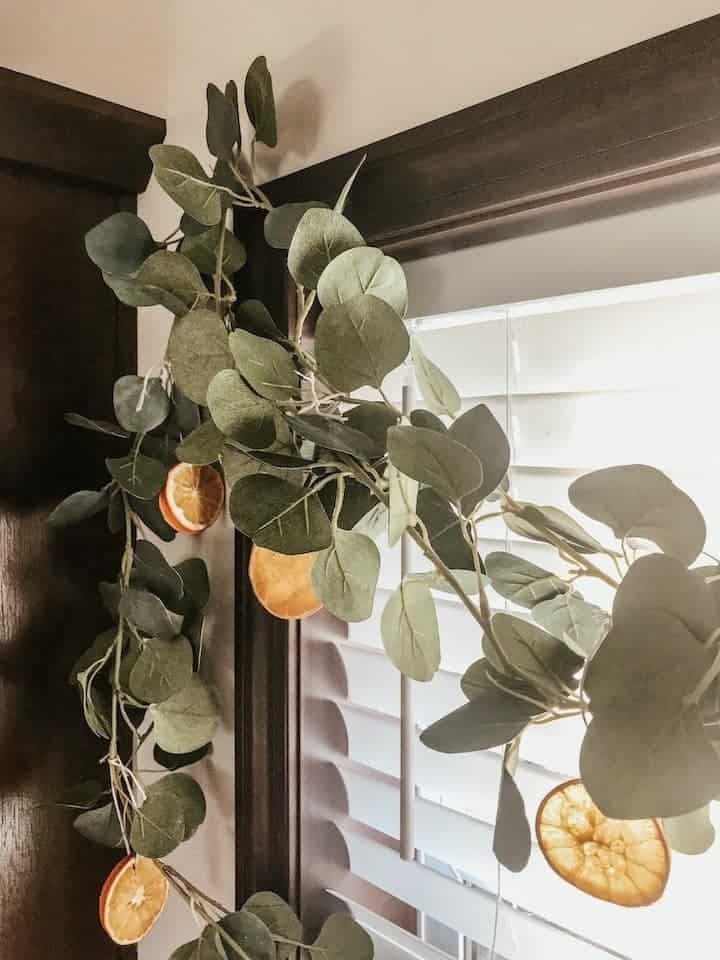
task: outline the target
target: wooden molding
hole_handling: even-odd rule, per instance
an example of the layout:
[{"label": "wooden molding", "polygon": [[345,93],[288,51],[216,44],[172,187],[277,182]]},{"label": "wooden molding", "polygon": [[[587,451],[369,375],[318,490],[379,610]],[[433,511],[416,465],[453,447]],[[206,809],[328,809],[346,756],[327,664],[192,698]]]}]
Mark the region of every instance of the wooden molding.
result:
[{"label": "wooden molding", "polygon": [[0,67],[0,160],[96,184],[115,192],[136,195],[146,187],[152,169],[147,149],[165,138],[165,120]]}]

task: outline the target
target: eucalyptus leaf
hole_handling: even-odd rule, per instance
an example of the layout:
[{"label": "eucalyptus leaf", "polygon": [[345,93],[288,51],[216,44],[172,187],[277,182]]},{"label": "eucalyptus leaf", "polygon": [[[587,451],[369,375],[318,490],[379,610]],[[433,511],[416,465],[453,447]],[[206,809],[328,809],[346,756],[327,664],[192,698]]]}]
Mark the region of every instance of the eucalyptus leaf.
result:
[{"label": "eucalyptus leaf", "polygon": [[335,212],[342,214],[345,208],[351,191],[357,177],[367,158],[367,154],[363,154],[360,160],[348,179],[343,186],[339,194],[334,207]]},{"label": "eucalyptus leaf", "polygon": [[196,939],[181,945],[170,956],[169,960],[198,960],[197,952],[199,944],[199,940]]},{"label": "eucalyptus leaf", "polygon": [[124,439],[129,437],[129,433],[118,425],[107,421],[92,419],[87,418],[77,413],[66,413],[64,419],[70,424],[99,433]]},{"label": "eucalyptus leaf", "polygon": [[[456,590],[439,570],[435,570],[424,573],[412,574],[408,576],[414,580],[420,580],[427,583],[431,589],[457,596]],[[471,596],[478,593],[478,578],[475,572],[467,570],[451,570],[450,572],[466,594]],[[481,581],[483,586],[487,586],[489,580],[481,573]]]},{"label": "eucalyptus leaf", "polygon": [[484,474],[482,463],[473,452],[447,435],[428,429],[409,426],[392,427],[388,432],[388,453],[390,460],[398,470],[423,484],[427,484],[449,501],[456,504],[482,486]]},{"label": "eucalyptus leaf", "polygon": [[460,520],[445,499],[429,487],[420,488],[417,501],[417,513],[427,528],[433,548],[444,563],[453,570],[474,570],[474,562],[471,548],[463,537]]},{"label": "eucalyptus leaf", "polygon": [[[582,666],[582,658],[571,651],[564,643],[532,623],[506,613],[496,613],[491,620],[494,634],[512,666],[519,671],[517,677],[535,684],[555,687],[560,694],[562,683],[573,688],[578,682],[573,678]],[[483,650],[486,657],[496,671],[502,676],[509,674],[491,642],[483,636]]]},{"label": "eucalyptus leaf", "polygon": [[271,75],[267,67],[267,62],[265,56],[259,56],[252,63],[246,76],[244,88],[244,94],[245,104],[249,119],[255,129],[255,138],[270,147],[275,147],[277,143],[277,131],[276,112]]},{"label": "eucalyptus leaf", "polygon": [[185,256],[196,266],[200,273],[209,276],[214,276],[217,269],[217,261],[220,239],[224,230],[222,272],[229,277],[241,269],[246,264],[247,254],[244,244],[235,235],[232,231],[220,224],[207,231],[185,238],[181,244],[180,251]]},{"label": "eucalyptus leaf", "polygon": [[[338,527],[343,530],[350,530],[355,529],[356,534],[365,532],[356,528],[359,523],[374,507],[378,502],[374,494],[365,485],[346,477],[343,501],[337,523]],[[330,483],[318,494],[328,515],[332,515],[336,504],[336,485]],[[373,534],[365,534],[374,539]]]},{"label": "eucalyptus leaf", "polygon": [[288,250],[291,245],[293,237],[301,219],[308,210],[318,208],[328,208],[326,203],[319,201],[310,201],[308,202],[296,202],[283,204],[268,211],[264,223],[264,233],[267,244],[276,249]]},{"label": "eucalyptus leaf", "polygon": [[407,528],[415,526],[417,519],[416,509],[419,486],[418,481],[404,475],[391,463],[387,473],[389,484],[389,505],[388,542],[390,546],[394,546],[400,539]]},{"label": "eucalyptus leaf", "polygon": [[249,299],[241,302],[235,307],[236,324],[238,328],[244,329],[253,334],[270,339],[282,339],[282,335],[266,306],[258,299]]},{"label": "eucalyptus leaf", "polygon": [[373,960],[374,954],[373,942],[363,927],[347,914],[333,914],[326,920],[314,944],[315,948],[324,951],[324,960]]},{"label": "eucalyptus leaf", "polygon": [[429,748],[444,753],[460,753],[480,751],[508,743],[522,732],[532,717],[540,713],[539,708],[496,688],[489,688],[481,691],[469,702],[436,722],[424,730],[419,739]]},{"label": "eucalyptus leaf", "polygon": [[153,721],[156,742],[161,749],[169,753],[178,754],[186,754],[199,749],[211,741],[219,725],[219,715],[216,694],[195,674],[190,683],[181,691],[161,703],[150,706],[150,713]]},{"label": "eucalyptus leaf", "polygon": [[412,411],[409,416],[410,424],[417,427],[431,429],[441,433],[445,433],[447,428],[443,421],[435,414],[422,408],[419,408]]},{"label": "eucalyptus leaf", "polygon": [[197,222],[209,226],[219,223],[223,214],[222,191],[217,185],[212,183],[195,156],[189,151],[181,147],[163,144],[150,147],[150,154],[153,164],[155,178],[168,195],[188,214]]},{"label": "eucalyptus leaf", "polygon": [[136,214],[124,211],[113,214],[91,229],[85,236],[85,248],[90,259],[104,272],[116,275],[125,276],[135,273],[143,263],[157,248],[147,225]]},{"label": "eucalyptus leaf", "polygon": [[202,789],[194,778],[184,773],[171,773],[152,783],[147,789],[147,797],[171,796],[178,800],[182,809],[184,825],[183,841],[190,839],[206,819],[206,801]]},{"label": "eucalyptus leaf", "polygon": [[133,375],[127,375],[118,379],[114,384],[113,399],[115,413],[120,424],[131,433],[146,433],[161,425],[167,419],[170,409],[170,402],[159,378],[145,378]]},{"label": "eucalyptus leaf", "polygon": [[547,601],[567,592],[569,588],[560,578],[545,569],[512,554],[503,552],[493,552],[485,555],[485,567],[494,589],[503,597],[521,606],[532,608],[537,604]]},{"label": "eucalyptus leaf", "polygon": [[571,651],[584,658],[592,657],[602,643],[610,628],[611,620],[607,613],[599,607],[586,601],[575,591],[568,591],[535,605],[532,612],[533,618],[539,625],[568,646]]},{"label": "eucalyptus leaf", "polygon": [[122,833],[115,808],[114,803],[111,802],[100,807],[81,813],[73,820],[73,828],[84,837],[89,840],[100,845],[113,848],[121,846],[122,840]]},{"label": "eucalyptus leaf", "polygon": [[225,369],[216,374],[207,389],[207,404],[215,424],[224,435],[249,447],[256,448],[265,448],[271,446],[276,438],[274,419],[276,410],[270,401],[257,395],[246,383],[237,370]]},{"label": "eucalyptus leaf", "polygon": [[57,805],[71,809],[87,810],[95,807],[101,799],[109,795],[110,790],[97,780],[84,780],[66,789],[57,803]]},{"label": "eucalyptus leaf", "polygon": [[510,681],[495,670],[488,659],[482,658],[473,662],[467,669],[461,680],[461,688],[468,701],[482,695],[488,690],[498,689],[497,682],[524,696],[538,697],[538,693],[533,686],[522,681]]},{"label": "eucalyptus leaf", "polygon": [[125,457],[106,460],[107,469],[123,490],[139,500],[151,500],[159,493],[165,482],[167,471],[164,464],[152,458],[136,453]]},{"label": "eucalyptus leaf", "polygon": [[411,352],[417,380],[423,398],[429,410],[436,415],[456,416],[461,408],[461,400],[456,388],[445,374],[425,354],[417,337],[412,337],[411,342]]},{"label": "eucalyptus leaf", "polygon": [[326,266],[336,257],[345,251],[364,244],[363,237],[350,221],[337,212],[314,207],[305,212],[294,232],[288,253],[288,267],[293,278],[297,283],[307,288],[315,289]]},{"label": "eucalyptus leaf", "polygon": [[501,772],[501,779],[493,840],[493,852],[499,862],[507,869],[515,873],[521,872],[528,864],[532,848],[532,837],[525,809],[524,801],[513,776],[504,761]]},{"label": "eucalyptus leaf", "polygon": [[234,525],[258,545],[286,554],[299,554],[322,550],[331,545],[332,533],[330,522],[317,495],[278,478],[256,475],[246,477],[236,482],[231,491],[229,509]]},{"label": "eucalyptus leaf", "polygon": [[229,163],[233,163],[233,149],[239,139],[240,133],[236,104],[215,85],[210,83],[206,89],[207,104],[206,142],[209,150],[212,155]]},{"label": "eucalyptus leaf", "polygon": [[453,422],[449,429],[449,434],[452,438],[470,449],[482,462],[484,471],[483,482],[480,488],[464,499],[462,504],[463,512],[467,515],[483,500],[495,491],[506,476],[510,462],[511,453],[508,441],[504,431],[492,413],[486,405],[480,404],[465,412]]},{"label": "eucalyptus leaf", "polygon": [[292,483],[296,482],[297,472],[293,470],[275,466],[260,460],[258,454],[265,451],[256,451],[248,452],[226,446],[222,454],[222,462],[227,488],[231,489],[237,481],[246,477],[256,475],[269,475]]},{"label": "eucalyptus leaf", "polygon": [[197,465],[207,465],[215,463],[220,457],[225,440],[224,434],[218,429],[213,420],[206,420],[181,442],[176,448],[176,455],[179,461]]},{"label": "eucalyptus leaf", "polygon": [[234,360],[228,344],[228,334],[222,321],[214,312],[204,309],[196,309],[175,321],[168,341],[167,356],[171,364],[173,376],[180,389],[192,400],[205,406],[207,391],[212,380],[220,371],[234,368]]},{"label": "eucalyptus leaf", "polygon": [[337,420],[333,420],[320,415],[306,414],[291,417],[287,417],[287,422],[296,433],[321,447],[331,450],[349,454],[359,459],[372,459],[377,450],[376,441],[349,425]]},{"label": "eucalyptus leaf", "polygon": [[664,474],[652,467],[641,465],[626,465],[595,471],[576,480],[569,488],[568,495],[572,504],[583,513],[609,526],[617,538],[636,537],[652,541],[666,553],[676,557],[688,565],[695,560],[704,546],[706,534],[705,522],[695,503]]},{"label": "eucalyptus leaf", "polygon": [[181,253],[168,250],[160,250],[149,257],[142,266],[134,279],[148,297],[152,298],[154,303],[163,305],[177,316],[182,316],[195,305],[199,298],[208,297],[208,291],[196,266]]},{"label": "eucalyptus leaf", "polygon": [[386,256],[379,248],[363,246],[347,250],[335,257],[326,267],[319,279],[317,289],[319,301],[324,308],[345,303],[364,294],[371,294],[384,301],[403,319],[407,311],[408,303],[407,285],[403,269],[396,259]]},{"label": "eucalyptus leaf", "polygon": [[208,755],[212,752],[212,744],[206,744],[198,749],[185,754],[177,754],[169,753],[159,747],[156,743],[153,749],[153,758],[157,764],[166,769],[171,771],[175,771],[198,762]]},{"label": "eucalyptus leaf", "polygon": [[143,643],[140,653],[129,675],[129,690],[135,698],[146,703],[159,703],[183,689],[191,681],[193,670],[193,652],[191,644],[185,637],[180,636],[173,640],[154,638],[150,638]]},{"label": "eucalyptus leaf", "polygon": [[316,593],[328,611],[346,622],[357,622],[365,620],[371,616],[376,588],[380,570],[380,553],[374,542],[363,534],[336,529],[331,546],[318,554],[312,569],[312,583]]},{"label": "eucalyptus leaf", "polygon": [[429,585],[425,582],[410,578],[403,581],[387,602],[381,618],[381,633],[384,647],[389,658],[399,671],[415,680],[426,682],[432,679],[439,667],[441,655],[438,620]]},{"label": "eucalyptus leaf", "polygon": [[290,354],[280,344],[243,330],[236,330],[229,335],[229,346],[237,368],[256,393],[273,400],[287,400],[298,394],[298,374]]},{"label": "eucalyptus leaf", "polygon": [[124,591],[120,601],[119,608],[121,616],[125,617],[140,630],[152,637],[162,640],[170,640],[179,635],[182,627],[182,617],[167,608],[157,596],[147,591],[131,587]]},{"label": "eucalyptus leaf", "polygon": [[390,427],[397,425],[399,415],[382,402],[362,402],[346,411],[345,416],[345,421],[347,425],[360,432],[375,442],[373,457],[381,457],[387,452],[387,432]]},{"label": "eucalyptus leaf", "polygon": [[[158,305],[157,291],[151,291],[142,286],[134,276],[122,277],[103,272],[102,276],[105,283],[110,288],[121,303],[134,307],[141,307]],[[180,308],[180,301],[173,299],[172,303]]]},{"label": "eucalyptus leaf", "polygon": [[324,309],[316,323],[315,342],[315,356],[320,371],[337,390],[351,392],[363,386],[372,386],[379,389],[387,375],[403,363],[409,351],[409,338],[405,325],[394,310],[383,300],[371,294],[364,294],[341,304]]},{"label": "eucalyptus leaf", "polygon": [[163,554],[153,543],[145,539],[139,539],[135,546],[133,564],[131,572],[130,586],[144,588],[157,595],[167,606],[173,608],[181,600],[184,590],[183,580],[177,570],[168,563]]},{"label": "eucalyptus leaf", "polygon": [[48,517],[47,522],[51,527],[60,528],[73,525],[98,514],[107,507],[109,500],[109,493],[107,489],[98,491],[79,491],[70,495],[54,508]]},{"label": "eucalyptus leaf", "polygon": [[710,818],[710,805],[706,804],[698,809],[678,817],[671,817],[663,819],[663,827],[666,838],[672,850],[688,855],[699,855],[708,851],[715,841],[715,830]]},{"label": "eucalyptus leaf", "polygon": [[[274,936],[301,943],[303,936],[303,925],[291,907],[279,896],[272,892],[258,892],[250,897],[243,906],[243,910],[255,914]],[[283,948],[283,944],[277,943],[279,953]]]},{"label": "eucalyptus leaf", "polygon": [[185,828],[183,808],[179,799],[171,794],[158,793],[154,795],[148,794],[147,798],[140,808],[134,814],[129,839],[133,850],[140,855],[155,859],[167,856],[183,841]]},{"label": "eucalyptus leaf", "polygon": [[133,512],[149,530],[165,542],[172,542],[176,536],[176,531],[168,525],[159,508],[158,497],[154,496],[146,500],[138,499],[131,496],[129,500],[129,505]]},{"label": "eucalyptus leaf", "polygon": [[563,540],[579,553],[603,553],[607,552],[603,546],[564,511],[552,506],[539,506],[531,504],[521,504],[521,513],[503,513],[503,519],[510,530],[516,534],[540,542],[553,542],[546,531]]}]

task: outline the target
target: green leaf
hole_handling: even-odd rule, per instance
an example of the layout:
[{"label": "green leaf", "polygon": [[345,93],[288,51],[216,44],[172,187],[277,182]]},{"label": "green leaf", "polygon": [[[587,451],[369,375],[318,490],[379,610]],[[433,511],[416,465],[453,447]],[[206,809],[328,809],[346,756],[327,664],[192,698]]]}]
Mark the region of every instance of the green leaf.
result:
[{"label": "green leaf", "polygon": [[233,148],[239,140],[240,132],[236,106],[232,99],[228,97],[214,84],[209,83],[206,90],[207,106],[206,140],[209,151],[214,156],[231,164],[233,160]]},{"label": "green leaf", "polygon": [[363,237],[350,221],[337,212],[320,208],[312,208],[304,214],[295,231],[288,252],[288,267],[293,278],[297,283],[307,288],[315,289],[326,266],[336,257],[345,251],[364,244]]},{"label": "green leaf", "polygon": [[183,241],[180,248],[182,254],[192,262],[202,274],[214,276],[217,268],[217,253],[221,235],[224,228],[224,238],[222,268],[223,273],[227,276],[231,276],[245,265],[247,258],[245,246],[232,232],[220,224],[202,233],[187,237]]},{"label": "green leaf", "polygon": [[[455,590],[440,571],[434,570],[429,572],[409,575],[409,579],[422,581],[428,584],[431,589],[454,595],[457,595]],[[473,595],[478,593],[478,579],[475,571],[463,570],[451,570],[451,572],[467,595]],[[488,578],[481,574],[483,587],[489,583]]]},{"label": "green leaf", "polygon": [[576,592],[570,591],[534,605],[532,614],[535,621],[575,653],[584,658],[592,657],[603,641],[610,627],[611,622],[608,614],[598,606],[588,603]]},{"label": "green leaf", "polygon": [[100,420],[90,419],[76,413],[67,413],[64,417],[67,423],[92,431],[124,439],[129,437],[129,433],[121,427],[111,422]]},{"label": "green leaf", "polygon": [[530,696],[537,699],[540,695],[537,690],[529,684],[514,679],[510,680],[495,670],[489,660],[482,658],[472,663],[463,676],[461,682],[461,689],[468,700],[472,700],[482,695],[488,690],[497,690],[496,682],[500,682],[506,687],[510,687],[513,691],[526,696]]},{"label": "green leaf", "polygon": [[235,306],[236,324],[238,328],[244,329],[253,334],[270,339],[282,339],[282,335],[266,306],[261,301],[254,299],[248,299]]},{"label": "green leaf", "polygon": [[154,725],[156,743],[161,749],[174,754],[185,754],[199,749],[211,741],[218,727],[219,719],[217,700],[213,691],[195,674],[190,683],[181,691],[161,703],[150,706],[150,712]]},{"label": "green leaf", "polygon": [[228,334],[222,321],[214,312],[204,309],[197,309],[175,321],[168,341],[167,354],[175,381],[182,391],[196,403],[206,405],[206,394],[211,381],[220,371],[234,368],[234,361],[228,345]]},{"label": "green leaf", "polygon": [[336,529],[331,547],[318,554],[312,569],[312,582],[318,596],[329,611],[346,622],[360,622],[371,617],[376,587],[380,570],[380,553],[374,542],[363,534]]},{"label": "green leaf", "polygon": [[60,528],[73,525],[98,514],[107,507],[109,500],[109,490],[89,491],[84,490],[71,494],[55,507],[48,517],[47,522],[51,527]]},{"label": "green leaf", "polygon": [[287,417],[287,422],[294,431],[303,437],[326,449],[346,453],[359,459],[372,459],[377,447],[376,442],[365,434],[344,423],[318,415],[309,414],[297,416]]},{"label": "green leaf", "polygon": [[[529,680],[534,683],[555,686],[560,693],[560,682],[573,688],[576,684],[574,677],[582,665],[582,659],[571,651],[564,643],[532,623],[505,613],[496,613],[492,619],[492,627],[498,642],[504,651],[512,666],[522,672],[521,680]],[[483,652],[495,670],[503,676],[508,673],[488,638],[483,636]]]},{"label": "green leaf", "polygon": [[[378,502],[374,494],[364,485],[350,478],[346,478],[344,495],[337,525],[341,530],[352,530],[373,508]],[[332,484],[323,488],[319,495],[327,514],[331,517],[336,504],[336,485]],[[362,533],[362,530],[356,530],[355,533]]]},{"label": "green leaf", "polygon": [[176,448],[176,455],[179,461],[196,465],[206,465],[215,463],[219,459],[224,445],[225,437],[212,420],[207,420],[186,437]]},{"label": "green leaf", "polygon": [[150,154],[153,164],[155,178],[168,195],[187,213],[197,222],[209,226],[219,223],[223,214],[222,189],[212,183],[195,156],[189,151],[181,147],[163,144],[150,147]]},{"label": "green leaf", "polygon": [[503,518],[507,526],[516,534],[535,541],[550,542],[545,531],[555,534],[580,553],[607,553],[604,547],[565,512],[553,506],[540,506],[529,504],[521,504],[521,514],[504,513]]},{"label": "green leaf", "polygon": [[279,344],[243,330],[236,330],[229,335],[229,346],[237,367],[241,374],[257,393],[264,397],[275,400],[287,400],[298,394],[298,374],[290,354]]},{"label": "green leaf", "polygon": [[[304,934],[303,925],[295,913],[281,897],[271,892],[259,892],[250,897],[243,906],[243,911],[250,912],[259,918],[274,937],[279,937],[296,942],[302,942]],[[291,960],[295,955],[295,948],[281,943],[276,943],[277,953],[277,960]]]},{"label": "green leaf", "polygon": [[345,420],[347,425],[370,438],[375,444],[373,457],[383,457],[387,450],[387,432],[390,427],[397,425],[399,416],[383,402],[362,402],[348,410],[345,414]]},{"label": "green leaf", "polygon": [[430,411],[419,408],[412,411],[409,416],[411,425],[417,427],[431,429],[441,433],[447,432],[447,427],[439,417]]},{"label": "green leaf", "polygon": [[[249,960],[276,960],[276,949],[271,933],[261,918],[256,913],[244,909],[225,915],[219,922],[220,927],[232,938],[245,953]],[[206,935],[215,944],[219,957],[223,960],[235,960],[236,953],[213,928],[206,927]]]},{"label": "green leaf", "polygon": [[[512,774],[504,760],[501,772],[501,779],[493,840],[493,851],[498,861],[507,869],[515,873],[521,872],[528,864],[532,848],[532,837],[525,809],[524,801]],[[509,748],[513,745],[509,744],[506,748],[506,758]]]},{"label": "green leaf", "polygon": [[210,598],[210,586],[208,570],[205,561],[201,558],[187,558],[176,565],[175,569],[182,579],[186,598],[190,600],[197,611],[202,611],[206,608]]},{"label": "green leaf", "polygon": [[461,408],[461,400],[456,388],[442,370],[426,356],[417,338],[413,337],[411,341],[411,353],[419,388],[423,398],[429,410],[436,415],[456,416]]},{"label": "green leaf", "polygon": [[400,672],[418,681],[430,681],[439,667],[441,655],[439,630],[436,612],[429,585],[425,582],[407,578],[390,597],[384,609],[381,620],[381,633],[384,647],[391,661]]},{"label": "green leaf", "polygon": [[678,817],[704,806],[720,793],[720,758],[706,736],[697,708],[673,702],[658,703],[654,698],[651,704],[643,704],[642,709],[616,710],[592,720],[583,741],[580,757],[580,771],[583,782],[594,801],[606,816],[615,819],[636,819]]},{"label": "green leaf", "polygon": [[130,672],[129,679],[130,691],[135,698],[146,703],[159,703],[186,687],[192,678],[193,668],[193,651],[190,642],[183,636],[171,640],[152,638],[143,643],[139,656]]},{"label": "green leaf", "polygon": [[99,781],[93,780],[85,780],[73,785],[63,792],[57,805],[70,809],[88,810],[95,807],[100,800],[109,795],[110,790]]},{"label": "green leaf", "polygon": [[332,532],[330,522],[317,495],[278,478],[267,476],[256,475],[246,477],[236,482],[231,491],[229,509],[234,525],[258,545],[286,554],[299,554],[322,550],[332,543]]},{"label": "green leaf", "polygon": [[449,428],[449,434],[453,439],[467,447],[480,459],[483,465],[484,473],[482,486],[470,496],[463,500],[463,512],[467,515],[483,500],[496,490],[507,474],[510,462],[511,452],[506,435],[499,423],[486,405],[480,404],[463,413]]},{"label": "green leaf", "polygon": [[194,778],[184,773],[171,773],[152,783],[147,789],[148,798],[152,797],[171,796],[178,800],[182,809],[184,825],[183,841],[191,838],[204,821],[206,816],[206,803],[204,794],[201,788]]},{"label": "green leaf", "polygon": [[480,751],[508,743],[522,732],[532,717],[542,712],[537,707],[495,688],[482,690],[469,702],[428,727],[421,735],[420,739],[428,748],[445,753],[460,753]]},{"label": "green leaf", "polygon": [[144,295],[152,299],[154,303],[163,305],[177,316],[182,316],[196,304],[197,300],[208,296],[208,291],[196,266],[182,253],[166,250],[161,250],[151,255],[142,266],[134,279],[137,284],[142,290]]},{"label": "green leaf", "polygon": [[[121,303],[134,307],[140,307],[153,306],[159,303],[155,292],[149,291],[138,283],[136,277],[119,277],[103,272],[102,276],[105,283],[110,288]],[[172,300],[174,306],[176,301]]]},{"label": "green leaf", "polygon": [[257,451],[247,452],[225,446],[222,456],[223,471],[225,475],[226,485],[230,491],[237,481],[246,477],[256,475],[267,475],[276,477],[289,482],[295,482],[296,474],[291,470],[274,466],[259,459]]},{"label": "green leaf", "polygon": [[168,525],[160,511],[157,496],[144,500],[129,496],[129,504],[131,509],[148,529],[165,542],[172,542],[176,536],[176,531]]},{"label": "green leaf", "polygon": [[170,402],[159,378],[145,378],[133,375],[127,375],[118,379],[114,384],[113,399],[115,413],[120,424],[131,433],[146,433],[161,425],[167,419],[170,409]]},{"label": "green leaf", "polygon": [[168,960],[198,960],[197,951],[199,944],[199,940],[196,939],[179,946],[172,954]]},{"label": "green leaf", "polygon": [[145,588],[156,595],[168,606],[172,608],[179,603],[183,595],[184,589],[183,581],[178,571],[169,564],[160,550],[148,540],[141,539],[136,542],[130,585],[134,587]]},{"label": "green leaf", "polygon": [[264,223],[264,233],[267,244],[276,249],[288,250],[291,245],[294,234],[304,214],[311,209],[327,209],[327,204],[320,201],[287,203],[272,209],[267,213]]},{"label": "green leaf", "polygon": [[156,743],[153,749],[153,758],[157,764],[166,769],[171,771],[175,771],[198,762],[212,752],[212,744],[206,744],[198,749],[185,754],[175,754],[169,753],[159,747]]},{"label": "green leaf", "polygon": [[706,804],[698,809],[678,817],[664,818],[663,823],[664,833],[670,847],[674,851],[688,855],[699,855],[706,852],[713,845],[715,838],[715,830],[710,818],[710,806]]},{"label": "green leaf", "polygon": [[466,496],[479,489],[483,482],[483,465],[473,452],[447,435],[428,429],[409,426],[392,427],[388,432],[388,454],[391,462],[403,473],[432,488],[451,502],[457,504]]},{"label": "green leaf", "polygon": [[485,567],[494,589],[503,597],[523,607],[532,608],[537,604],[547,601],[567,592],[569,588],[560,578],[548,571],[528,561],[509,553],[501,552],[492,552],[485,556]]},{"label": "green leaf", "polygon": [[207,389],[207,404],[214,422],[224,435],[252,448],[265,448],[272,445],[276,437],[274,418],[275,414],[275,407],[270,401],[255,394],[245,382],[237,370],[225,369],[216,374]]},{"label": "green leaf", "polygon": [[403,319],[407,311],[408,303],[407,283],[403,269],[396,259],[384,255],[382,251],[373,247],[364,246],[347,250],[335,257],[326,267],[319,279],[317,289],[319,301],[324,308],[343,304],[364,294],[371,294],[384,301]]},{"label": "green leaf", "polygon": [[420,489],[417,502],[417,513],[427,528],[433,548],[448,567],[455,570],[475,570],[472,551],[463,536],[460,521],[448,503],[432,489],[426,487]]},{"label": "green leaf", "polygon": [[374,954],[373,942],[363,927],[347,914],[333,914],[326,920],[314,944],[316,948],[323,950],[325,960],[373,960]]},{"label": "green leaf", "polygon": [[642,465],[628,465],[599,470],[581,477],[570,486],[568,494],[571,503],[584,514],[609,526],[617,538],[635,537],[652,541],[666,553],[676,557],[688,565],[695,560],[703,548],[706,535],[705,522],[695,503],[662,472],[651,467]]},{"label": "green leaf", "polygon": [[265,56],[259,56],[252,63],[246,76],[244,88],[244,94],[245,104],[249,119],[255,129],[255,138],[270,147],[275,147],[277,143],[277,131],[276,112],[271,75],[267,67],[267,62]]},{"label": "green leaf", "polygon": [[90,230],[85,237],[85,246],[89,258],[104,272],[120,276],[125,276],[135,273],[146,259],[156,250],[156,245],[146,224],[137,216],[130,212],[119,212],[107,218]]},{"label": "green leaf", "polygon": [[165,465],[158,461],[140,454],[136,454],[118,458],[105,460],[107,469],[123,490],[139,500],[150,500],[156,496],[164,485],[167,473]]},{"label": "green leaf", "polygon": [[179,635],[182,627],[182,617],[167,608],[158,597],[147,591],[130,587],[124,592],[120,600],[119,609],[121,616],[125,617],[140,630],[152,637],[163,640],[170,640]]},{"label": "green leaf", "polygon": [[74,829],[84,837],[89,840],[100,845],[113,848],[120,846],[122,842],[122,833],[114,805],[112,802],[102,806],[79,814],[73,822]]},{"label": "green leaf", "polygon": [[338,196],[334,209],[338,213],[342,214],[346,206],[351,190],[358,175],[367,158],[367,154],[363,154],[360,160],[350,176],[342,188]]},{"label": "green leaf", "polygon": [[394,546],[400,539],[407,528],[415,526],[417,518],[416,510],[419,485],[418,481],[404,475],[391,463],[388,468],[387,475],[389,483],[389,505],[388,542],[390,546]]},{"label": "green leaf", "polygon": [[392,308],[376,296],[365,294],[339,305],[326,308],[317,321],[315,337],[315,355],[320,371],[337,390],[351,392],[362,386],[372,386],[379,389],[387,375],[403,363],[409,351],[409,339],[405,325]]},{"label": "green leaf", "polygon": [[134,851],[140,855],[155,859],[167,856],[183,841],[185,831],[183,808],[178,798],[170,794],[164,793],[148,794],[147,799],[135,813],[132,822],[129,840]]}]

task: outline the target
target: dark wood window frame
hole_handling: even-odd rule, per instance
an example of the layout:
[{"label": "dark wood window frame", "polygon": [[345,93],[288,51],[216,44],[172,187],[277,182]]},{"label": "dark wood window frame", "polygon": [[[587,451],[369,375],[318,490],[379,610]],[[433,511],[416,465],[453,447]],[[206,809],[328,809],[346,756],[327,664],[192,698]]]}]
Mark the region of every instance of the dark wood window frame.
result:
[{"label": "dark wood window frame", "polygon": [[[476,245],[720,189],[720,15],[716,15],[271,182],[265,189],[275,204],[310,199],[332,201],[364,152],[368,158],[353,190],[349,214],[368,240],[405,261],[464,246]],[[300,698],[301,636],[299,626],[272,619],[255,601],[247,579],[248,541],[238,536],[236,578],[237,902],[259,889],[272,889],[295,900],[298,894],[301,859],[299,828],[301,801],[300,762],[301,741]],[[291,315],[293,300],[283,255],[264,246],[261,224],[251,224],[249,292],[265,301],[280,322]]]}]

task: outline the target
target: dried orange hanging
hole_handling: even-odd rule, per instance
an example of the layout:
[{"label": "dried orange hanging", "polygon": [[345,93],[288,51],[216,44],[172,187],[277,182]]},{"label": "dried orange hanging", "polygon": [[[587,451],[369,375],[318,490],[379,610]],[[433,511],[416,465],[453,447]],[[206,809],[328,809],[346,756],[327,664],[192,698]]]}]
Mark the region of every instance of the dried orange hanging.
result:
[{"label": "dried orange hanging", "polygon": [[311,580],[311,572],[317,553],[311,553],[296,555],[285,555],[256,545],[252,548],[249,565],[249,577],[258,601],[273,615],[282,619],[299,619],[312,615],[322,608],[322,604],[314,590]]},{"label": "dried orange hanging", "polygon": [[593,802],[581,781],[573,780],[557,787],[544,799],[537,814],[536,829],[539,845],[550,866],[564,879],[579,889],[597,898],[628,907],[650,905],[662,896],[669,875],[670,853],[660,823],[653,819],[621,821],[606,818]]},{"label": "dried orange hanging", "polygon": [[160,509],[166,522],[179,533],[199,534],[213,524],[222,511],[224,499],[224,481],[219,472],[211,466],[197,466],[181,462],[169,471],[164,489],[160,492],[159,503]]},{"label": "dried orange hanging", "polygon": [[139,856],[128,856],[119,862],[107,878],[102,888],[99,900],[99,915],[101,924],[112,940],[119,945],[130,945],[138,942],[146,936],[159,918],[167,901],[169,888],[168,880],[153,860]]}]

